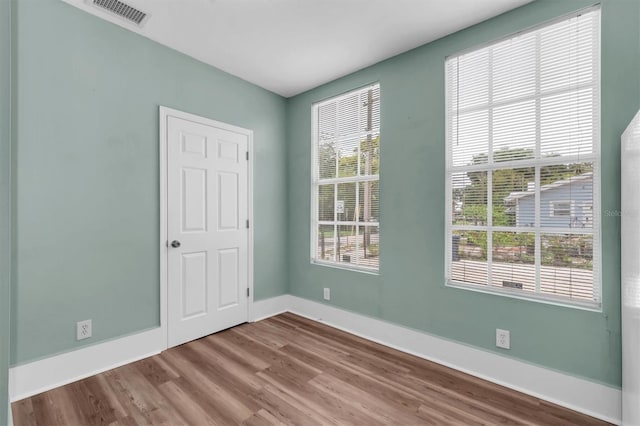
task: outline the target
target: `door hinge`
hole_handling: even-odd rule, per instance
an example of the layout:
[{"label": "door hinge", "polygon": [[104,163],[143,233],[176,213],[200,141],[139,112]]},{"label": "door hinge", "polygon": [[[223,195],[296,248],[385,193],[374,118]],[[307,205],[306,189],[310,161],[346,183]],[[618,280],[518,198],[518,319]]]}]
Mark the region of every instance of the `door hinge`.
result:
[{"label": "door hinge", "polygon": [[248,230],[249,226],[249,221],[247,218],[246,223],[246,227]]},{"label": "door hinge", "polygon": [[248,162],[249,158],[249,151],[247,151],[246,154],[246,159]]},{"label": "door hinge", "polygon": [[250,289],[248,288],[247,287],[246,292],[247,297],[251,296],[250,295]]}]

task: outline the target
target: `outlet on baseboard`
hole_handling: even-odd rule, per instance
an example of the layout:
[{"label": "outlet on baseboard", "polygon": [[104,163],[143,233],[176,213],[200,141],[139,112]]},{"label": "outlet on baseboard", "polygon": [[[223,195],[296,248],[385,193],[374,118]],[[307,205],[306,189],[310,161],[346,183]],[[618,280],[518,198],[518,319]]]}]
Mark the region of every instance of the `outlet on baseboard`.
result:
[{"label": "outlet on baseboard", "polygon": [[324,288],[323,295],[324,300],[330,300],[331,296],[330,295],[330,288]]},{"label": "outlet on baseboard", "polygon": [[76,336],[77,340],[81,340],[89,338],[92,336],[92,319],[77,322],[76,327]]},{"label": "outlet on baseboard", "polygon": [[510,330],[496,329],[496,346],[500,348],[506,349],[510,349]]}]

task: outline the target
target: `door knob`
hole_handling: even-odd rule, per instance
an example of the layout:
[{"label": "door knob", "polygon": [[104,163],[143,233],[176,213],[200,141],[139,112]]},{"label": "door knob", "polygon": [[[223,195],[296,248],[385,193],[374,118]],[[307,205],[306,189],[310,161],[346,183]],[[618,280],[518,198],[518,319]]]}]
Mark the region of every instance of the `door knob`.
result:
[{"label": "door knob", "polygon": [[181,244],[178,240],[174,240],[171,242],[171,246],[174,248],[177,248],[181,246]]}]

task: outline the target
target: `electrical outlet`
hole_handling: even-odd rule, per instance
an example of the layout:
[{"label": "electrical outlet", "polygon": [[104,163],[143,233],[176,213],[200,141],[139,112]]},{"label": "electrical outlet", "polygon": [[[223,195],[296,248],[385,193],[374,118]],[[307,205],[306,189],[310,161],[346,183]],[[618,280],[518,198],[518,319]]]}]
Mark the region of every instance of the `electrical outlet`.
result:
[{"label": "electrical outlet", "polygon": [[330,288],[324,288],[323,296],[324,300],[330,300]]},{"label": "electrical outlet", "polygon": [[76,336],[77,340],[81,340],[89,338],[92,336],[92,319],[77,322],[76,327]]},{"label": "electrical outlet", "polygon": [[496,329],[496,346],[500,348],[509,349],[510,349],[510,330]]}]

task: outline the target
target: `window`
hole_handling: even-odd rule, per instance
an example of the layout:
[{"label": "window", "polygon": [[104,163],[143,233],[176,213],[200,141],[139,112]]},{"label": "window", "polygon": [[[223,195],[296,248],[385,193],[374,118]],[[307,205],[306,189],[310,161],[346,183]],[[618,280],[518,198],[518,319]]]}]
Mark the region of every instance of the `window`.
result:
[{"label": "window", "polygon": [[311,258],[314,263],[371,271],[379,270],[380,243],[379,220],[380,116],[380,87],[377,84],[318,103],[313,106],[312,218]]},{"label": "window", "polygon": [[600,304],[600,274],[599,199],[600,167],[599,7],[594,7],[569,17],[451,57],[446,59],[447,165],[446,277],[448,285],[567,304],[598,308]]},{"label": "window", "polygon": [[571,216],[571,201],[551,201],[550,204],[550,213],[552,217],[565,216]]}]

